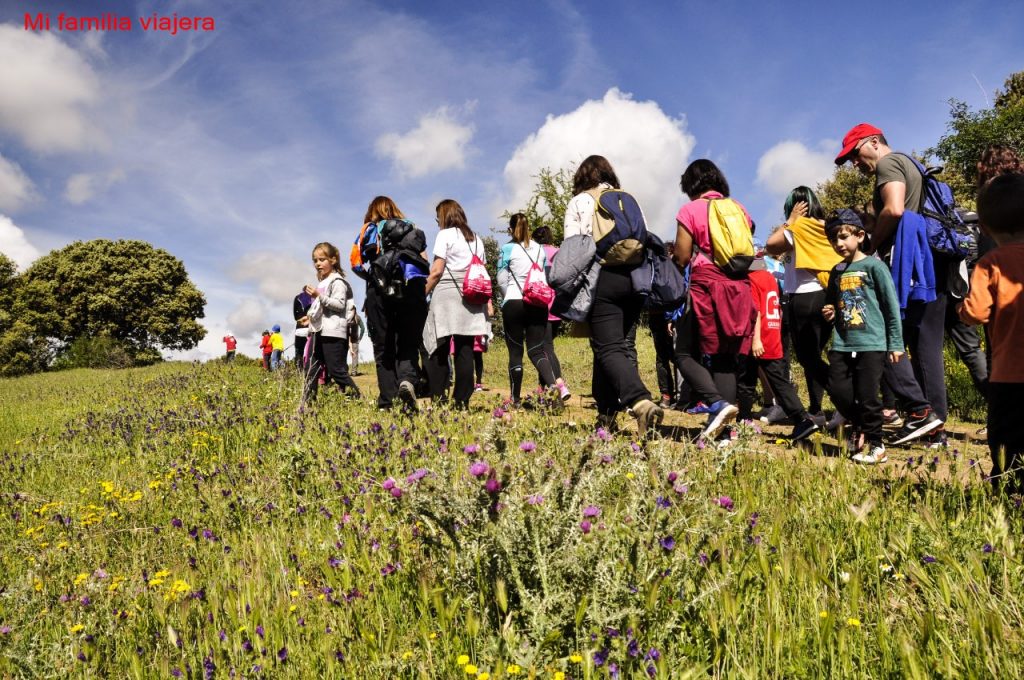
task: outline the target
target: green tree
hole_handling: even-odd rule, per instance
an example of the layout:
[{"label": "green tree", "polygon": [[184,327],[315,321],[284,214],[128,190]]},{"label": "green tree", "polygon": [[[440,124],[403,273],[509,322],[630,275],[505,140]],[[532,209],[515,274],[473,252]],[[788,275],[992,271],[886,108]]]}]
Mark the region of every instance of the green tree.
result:
[{"label": "green tree", "polygon": [[502,218],[507,220],[514,212],[524,212],[532,228],[547,225],[552,230],[553,241],[556,245],[562,242],[564,234],[564,214],[569,201],[573,197],[572,180],[575,169],[571,167],[553,171],[549,168],[542,168],[535,177],[536,183],[526,206],[503,213]]},{"label": "green tree", "polygon": [[873,188],[873,179],[862,174],[854,168],[847,165],[843,165],[836,168],[832,177],[816,187],[816,192],[826,214],[836,209],[851,207],[858,209],[871,200]]},{"label": "green tree", "polygon": [[151,358],[159,347],[170,349],[191,349],[205,336],[206,329],[196,321],[204,316],[205,298],[189,279],[183,263],[165,251],[142,241],[126,240],[76,242],[40,258],[18,277],[12,315],[33,331],[32,336],[50,338],[63,348],[82,338],[109,338],[121,344],[132,358]]},{"label": "green tree", "polygon": [[969,206],[973,205],[977,179],[977,162],[983,151],[991,144],[1006,144],[1024,155],[1024,71],[1011,74],[1004,84],[1004,89],[995,92],[994,105],[990,108],[972,111],[965,102],[954,99],[950,100],[950,119],[947,125],[947,132],[935,146],[926,151],[926,155],[938,157],[946,168],[942,179],[952,187],[959,203]]}]

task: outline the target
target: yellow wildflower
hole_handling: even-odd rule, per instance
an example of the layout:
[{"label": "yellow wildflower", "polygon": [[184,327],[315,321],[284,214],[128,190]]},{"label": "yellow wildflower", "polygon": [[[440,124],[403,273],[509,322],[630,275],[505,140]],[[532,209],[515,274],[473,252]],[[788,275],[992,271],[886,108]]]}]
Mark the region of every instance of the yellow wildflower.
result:
[{"label": "yellow wildflower", "polygon": [[582,663],[583,658],[581,654],[576,652],[569,656],[569,661],[575,664]]},{"label": "yellow wildflower", "polygon": [[75,624],[69,628],[69,632],[72,633],[76,633],[81,631],[85,628],[83,624]]},{"label": "yellow wildflower", "polygon": [[40,592],[43,588],[43,583],[40,579],[36,579],[34,583],[34,589],[36,592]]},{"label": "yellow wildflower", "polygon": [[457,657],[457,665],[464,666],[469,663],[470,659],[468,655],[462,654]]},{"label": "yellow wildflower", "polygon": [[164,583],[164,579],[160,578],[153,578],[147,583],[151,587],[155,587],[163,584]]},{"label": "yellow wildflower", "polygon": [[488,672],[482,672],[477,675],[477,680],[490,680],[490,676]]},{"label": "yellow wildflower", "polygon": [[464,672],[468,675],[476,675],[479,669],[473,664],[466,664],[463,668]]},{"label": "yellow wildflower", "polygon": [[153,480],[148,483],[148,489],[155,490],[159,489],[162,484],[162,480]]},{"label": "yellow wildflower", "polygon": [[291,605],[289,608],[289,612],[292,613],[296,611],[297,609],[297,605]]},{"label": "yellow wildflower", "polygon": [[632,472],[627,472],[625,476],[627,479],[631,480],[635,478],[635,474]]},{"label": "yellow wildflower", "polygon": [[506,669],[506,675],[519,675],[521,672],[521,667],[516,664],[509,664]]},{"label": "yellow wildflower", "polygon": [[407,651],[402,654],[402,660],[404,661],[408,661],[412,659],[414,655],[412,651]]},{"label": "yellow wildflower", "polygon": [[74,586],[78,586],[88,579],[89,575],[88,573],[82,572],[77,575],[74,580]]},{"label": "yellow wildflower", "polygon": [[565,680],[565,673],[561,671],[556,671],[553,676],[553,680]]},{"label": "yellow wildflower", "polygon": [[819,617],[823,619],[827,618],[828,616],[828,612],[824,610],[823,610],[819,612]]},{"label": "yellow wildflower", "polygon": [[860,627],[861,623],[859,619],[855,617],[851,617],[847,619],[847,625],[851,627]]},{"label": "yellow wildflower", "polygon": [[170,575],[170,571],[168,570],[159,570],[152,576],[155,578],[165,578]]},{"label": "yellow wildflower", "polygon": [[291,590],[288,594],[293,598],[298,597],[299,595],[299,591],[297,590]]}]

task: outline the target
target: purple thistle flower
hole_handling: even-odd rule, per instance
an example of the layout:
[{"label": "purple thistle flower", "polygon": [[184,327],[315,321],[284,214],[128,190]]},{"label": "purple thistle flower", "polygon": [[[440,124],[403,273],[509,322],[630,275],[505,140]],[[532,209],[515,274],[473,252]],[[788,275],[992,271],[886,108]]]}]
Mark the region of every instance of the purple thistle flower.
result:
[{"label": "purple thistle flower", "polygon": [[539,494],[534,494],[527,497],[527,503],[531,505],[541,505],[544,501],[544,497]]},{"label": "purple thistle flower", "polygon": [[930,564],[936,562],[938,559],[933,556],[928,554],[922,555],[922,562],[926,564]]},{"label": "purple thistle flower", "polygon": [[656,506],[661,509],[669,509],[672,505],[671,501],[667,498],[660,496],[656,497]]},{"label": "purple thistle flower", "polygon": [[674,537],[670,536],[664,536],[659,542],[662,548],[666,551],[672,551],[675,546],[675,542]]},{"label": "purple thistle flower", "polygon": [[632,657],[638,657],[640,650],[637,641],[631,638],[627,646],[627,653]]},{"label": "purple thistle flower", "polygon": [[407,477],[407,483],[410,484],[417,482],[424,478],[428,474],[428,470],[425,468],[419,468],[409,475]]},{"label": "purple thistle flower", "polygon": [[486,480],[484,488],[486,492],[492,495],[500,493],[501,489],[501,484],[499,480],[492,476]]},{"label": "purple thistle flower", "polygon": [[660,653],[658,649],[652,647],[646,654],[644,658],[648,660],[652,660],[656,661],[660,659]]},{"label": "purple thistle flower", "polygon": [[174,517],[171,521],[171,525],[175,528],[182,528],[183,524],[182,520],[180,518]]},{"label": "purple thistle flower", "polygon": [[993,546],[989,543],[987,543],[983,545],[982,550],[983,553],[992,553],[993,551]]},{"label": "purple thistle flower", "polygon": [[667,476],[667,480],[669,484],[674,484],[678,478],[678,474],[674,471],[670,471]]},{"label": "purple thistle flower", "polygon": [[257,625],[255,631],[260,638],[263,639],[265,635],[265,633],[264,629],[262,625]]},{"label": "purple thistle flower", "polygon": [[689,488],[687,484],[676,483],[673,487],[674,492],[680,495],[688,493]]},{"label": "purple thistle flower", "polygon": [[594,652],[592,658],[595,666],[601,667],[606,661],[609,653],[609,649],[603,649]]},{"label": "purple thistle flower", "polygon": [[583,509],[582,514],[583,518],[593,518],[599,516],[601,512],[600,508],[594,505],[589,505]]},{"label": "purple thistle flower", "polygon": [[463,452],[468,455],[474,455],[480,451],[480,446],[474,443],[466,446],[463,448]]},{"label": "purple thistle flower", "polygon": [[476,461],[469,466],[469,473],[473,476],[479,478],[487,475],[491,469],[488,463],[484,461]]},{"label": "purple thistle flower", "polygon": [[171,676],[177,678],[178,678],[182,676],[182,671],[177,667],[173,667],[170,671]]},{"label": "purple thistle flower", "polygon": [[108,573],[102,568],[98,568],[94,571],[93,576],[98,579],[105,579],[108,577]]},{"label": "purple thistle flower", "polygon": [[710,559],[706,553],[701,553],[698,558],[699,563],[703,566],[709,565]]},{"label": "purple thistle flower", "polygon": [[647,664],[646,671],[649,677],[654,678],[657,672],[656,667],[652,664]]},{"label": "purple thistle flower", "polygon": [[603,441],[607,441],[611,439],[611,434],[603,427],[599,427],[596,432],[596,436]]},{"label": "purple thistle flower", "polygon": [[729,496],[721,495],[715,502],[723,509],[727,511],[732,511],[734,506],[733,500]]},{"label": "purple thistle flower", "polygon": [[333,557],[328,558],[327,562],[329,566],[333,568],[337,568],[341,566],[342,560],[335,556],[331,556]]},{"label": "purple thistle flower", "polygon": [[277,657],[279,662],[283,663],[287,661],[288,657],[288,652],[287,647],[282,647],[277,653]]},{"label": "purple thistle flower", "polygon": [[202,534],[203,538],[209,541],[215,541],[215,534],[209,529],[203,529]]},{"label": "purple thistle flower", "polygon": [[528,440],[521,443],[519,447],[521,451],[528,452],[536,450],[536,444],[532,441]]},{"label": "purple thistle flower", "polygon": [[591,522],[585,520],[580,523],[580,528],[583,534],[589,534],[591,530],[592,526]]},{"label": "purple thistle flower", "polygon": [[9,634],[13,631],[11,627],[7,625],[2,625],[4,626],[0,626],[0,634],[5,635]]},{"label": "purple thistle flower", "polygon": [[389,476],[382,484],[383,489],[389,491],[395,487],[396,483],[394,479]]},{"label": "purple thistle flower", "polygon": [[245,639],[242,643],[242,648],[244,652],[249,653],[253,652],[253,647],[252,643],[249,639]]},{"label": "purple thistle flower", "polygon": [[500,407],[498,407],[493,410],[492,414],[492,418],[499,419],[505,416],[505,410]]},{"label": "purple thistle flower", "polygon": [[225,630],[221,629],[218,633],[219,640],[223,642],[224,641],[226,640],[227,635]]},{"label": "purple thistle flower", "polygon": [[394,498],[398,499],[402,497],[403,493],[402,489],[395,485],[390,491],[390,493]]}]

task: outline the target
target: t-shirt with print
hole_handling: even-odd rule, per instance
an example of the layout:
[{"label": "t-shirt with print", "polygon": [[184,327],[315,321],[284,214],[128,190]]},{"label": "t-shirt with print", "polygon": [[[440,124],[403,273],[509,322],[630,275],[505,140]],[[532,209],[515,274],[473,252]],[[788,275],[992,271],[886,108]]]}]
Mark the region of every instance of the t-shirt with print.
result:
[{"label": "t-shirt with print", "polygon": [[497,279],[502,292],[503,304],[511,300],[522,300],[522,289],[526,283],[534,262],[541,270],[533,275],[546,283],[546,277],[544,271],[546,260],[545,251],[539,243],[530,241],[525,246],[516,242],[510,242],[503,245],[501,249],[497,266],[498,274]]},{"label": "t-shirt with print", "polygon": [[[677,222],[691,235],[696,249],[690,263],[691,268],[714,265],[713,261],[706,256],[711,253],[711,244],[708,217],[708,199],[718,199],[723,198],[722,194],[714,191],[704,192],[698,199],[683,205],[679,210],[676,217]],[[737,201],[737,203],[743,211],[752,230],[753,223],[744,206]]]},{"label": "t-shirt with print", "polygon": [[433,257],[445,259],[447,268],[453,271],[463,271],[469,268],[474,252],[482,261],[486,261],[485,250],[481,237],[476,236],[473,241],[467,241],[457,227],[449,227],[439,231],[432,251]]},{"label": "t-shirt with print", "polygon": [[853,263],[840,262],[833,268],[826,296],[826,303],[834,306],[835,312],[832,350],[839,352],[881,351],[904,351],[904,345],[901,327],[900,312],[894,285],[888,268],[876,257],[866,257]]},{"label": "t-shirt with print", "polygon": [[782,311],[779,291],[776,279],[770,272],[763,270],[749,271],[752,295],[759,312],[761,327],[761,341],[764,348],[764,354],[759,358],[768,360],[781,359],[783,355],[782,338]]}]

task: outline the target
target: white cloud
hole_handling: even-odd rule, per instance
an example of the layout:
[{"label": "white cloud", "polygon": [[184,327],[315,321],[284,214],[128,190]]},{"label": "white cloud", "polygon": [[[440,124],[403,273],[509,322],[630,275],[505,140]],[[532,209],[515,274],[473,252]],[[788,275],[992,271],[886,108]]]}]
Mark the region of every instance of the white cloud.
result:
[{"label": "white cloud", "polygon": [[473,129],[471,125],[463,125],[456,121],[446,106],[421,117],[417,127],[403,134],[389,133],[380,136],[376,143],[377,155],[390,159],[396,171],[403,177],[418,178],[431,173],[464,168]]},{"label": "white cloud", "polygon": [[809,148],[799,141],[791,140],[783,140],[768,150],[759,158],[756,183],[777,196],[785,196],[793,189],[801,185],[813,188],[831,177],[835,169],[834,160],[834,150],[839,145],[833,140],[821,140],[816,151]]},{"label": "white cloud", "polygon": [[104,192],[114,184],[125,180],[125,174],[123,170],[117,169],[106,173],[82,173],[74,175],[67,181],[64,196],[66,200],[75,205],[79,205],[92,199],[96,194]]},{"label": "white cloud", "polygon": [[15,212],[22,206],[34,199],[36,194],[34,186],[31,180],[22,170],[19,165],[5,158],[0,153],[0,210]]},{"label": "white cloud", "polygon": [[262,330],[269,327],[267,320],[269,311],[265,303],[257,297],[245,297],[227,317],[228,327],[239,338],[255,335],[259,335]]},{"label": "white cloud", "polygon": [[663,236],[674,236],[674,214],[685,200],[678,188],[678,180],[695,145],[695,138],[685,130],[685,118],[670,118],[655,101],[637,102],[629,94],[612,87],[601,100],[589,100],[570,113],[558,116],[549,115],[544,124],[519,145],[505,166],[504,173],[507,194],[495,207],[495,215],[506,209],[524,207],[534,187],[536,175],[541,168],[556,170],[578,163],[591,154],[604,155],[611,163],[624,189],[635,196],[644,210],[649,229]]},{"label": "white cloud", "polygon": [[[252,284],[263,299],[270,303],[291,305],[295,296],[300,293],[303,285],[315,283],[315,271],[310,260],[303,261],[295,257],[284,255],[277,252],[254,252],[244,256],[240,259],[245,265],[242,270],[232,272],[232,279],[238,282]],[[347,269],[347,252],[342,252],[342,267]]]},{"label": "white cloud", "polygon": [[76,151],[98,146],[100,141],[98,132],[87,119],[84,110],[99,100],[99,81],[89,64],[74,50],[50,32],[33,32],[8,24],[0,25],[0,93],[0,127],[18,136],[25,145],[39,152]]},{"label": "white cloud", "polygon": [[22,229],[15,225],[11,219],[4,215],[0,214],[0,251],[9,257],[23,270],[39,257],[40,253],[27,239]]}]

